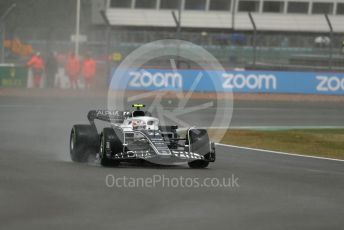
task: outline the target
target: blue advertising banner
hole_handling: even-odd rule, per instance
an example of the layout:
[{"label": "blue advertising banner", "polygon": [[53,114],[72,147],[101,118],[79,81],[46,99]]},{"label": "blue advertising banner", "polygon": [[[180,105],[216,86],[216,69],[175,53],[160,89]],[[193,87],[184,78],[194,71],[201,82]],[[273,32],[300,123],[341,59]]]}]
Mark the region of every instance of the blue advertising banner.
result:
[{"label": "blue advertising banner", "polygon": [[250,93],[283,93],[306,94],[317,94],[344,95],[344,73],[324,72],[297,72],[275,71],[225,71],[183,70],[178,71],[159,69],[139,69],[137,70],[117,70],[112,79],[110,86],[111,89],[146,90],[162,90],[183,91],[210,92],[227,92]]}]

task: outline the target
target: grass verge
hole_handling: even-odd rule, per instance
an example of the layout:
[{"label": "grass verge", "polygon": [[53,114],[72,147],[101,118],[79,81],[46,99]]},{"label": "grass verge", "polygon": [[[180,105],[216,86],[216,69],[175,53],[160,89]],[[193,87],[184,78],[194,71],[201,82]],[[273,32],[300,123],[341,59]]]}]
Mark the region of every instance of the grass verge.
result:
[{"label": "grass verge", "polygon": [[[344,129],[307,129],[285,130],[246,130],[237,129],[233,130],[228,130],[225,134],[220,143],[263,149],[293,153],[316,156],[340,159],[344,159]],[[209,130],[210,137],[214,137],[216,130]]]}]

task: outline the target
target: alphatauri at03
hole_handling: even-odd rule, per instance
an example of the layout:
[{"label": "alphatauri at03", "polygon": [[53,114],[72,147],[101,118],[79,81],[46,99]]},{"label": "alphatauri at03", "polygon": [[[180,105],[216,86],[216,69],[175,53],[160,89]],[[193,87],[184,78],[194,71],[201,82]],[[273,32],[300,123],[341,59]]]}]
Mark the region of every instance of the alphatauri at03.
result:
[{"label": "alphatauri at03", "polygon": [[[102,166],[116,166],[123,162],[141,161],[146,161],[157,164],[165,164],[187,163],[192,168],[206,168],[210,162],[215,162],[215,144],[209,140],[209,137],[206,129],[192,128],[184,129],[184,133],[179,131],[177,126],[163,126],[159,124],[159,119],[154,117],[148,112],[141,110],[145,105],[139,104],[133,104],[134,110],[130,111],[100,110],[90,110],[87,116],[90,124],[80,125],[74,125],[71,131],[70,138],[70,151],[71,159],[75,162],[87,162],[90,155],[96,155]],[[99,133],[95,124],[96,119],[107,122],[109,126],[104,128]]]}]

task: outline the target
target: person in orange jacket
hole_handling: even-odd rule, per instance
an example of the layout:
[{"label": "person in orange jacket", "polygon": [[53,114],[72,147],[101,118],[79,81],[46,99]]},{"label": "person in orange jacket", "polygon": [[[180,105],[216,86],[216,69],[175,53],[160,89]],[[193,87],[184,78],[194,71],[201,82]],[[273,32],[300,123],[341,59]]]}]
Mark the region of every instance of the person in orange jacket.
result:
[{"label": "person in orange jacket", "polygon": [[78,86],[77,82],[80,70],[80,64],[79,60],[75,55],[74,53],[71,53],[68,58],[65,65],[65,72],[69,78],[71,87],[74,89],[77,89],[78,87]]},{"label": "person in orange jacket", "polygon": [[27,62],[28,68],[29,66],[32,70],[33,76],[33,80],[34,86],[35,88],[39,88],[41,84],[44,67],[44,62],[39,52],[33,54],[29,61]]},{"label": "person in orange jacket", "polygon": [[86,55],[84,61],[83,60],[82,70],[81,72],[84,79],[86,88],[90,89],[93,84],[94,79],[96,72],[96,63],[94,59],[89,55]]}]

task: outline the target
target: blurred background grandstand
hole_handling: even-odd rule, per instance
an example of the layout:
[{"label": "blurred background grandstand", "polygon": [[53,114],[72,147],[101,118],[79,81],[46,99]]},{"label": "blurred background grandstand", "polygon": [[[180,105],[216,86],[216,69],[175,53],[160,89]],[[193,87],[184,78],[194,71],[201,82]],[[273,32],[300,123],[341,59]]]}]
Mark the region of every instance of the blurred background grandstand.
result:
[{"label": "blurred background grandstand", "polygon": [[[105,62],[110,54],[119,53],[124,57],[133,50],[143,44],[155,40],[171,38],[179,38],[200,45],[212,53],[227,68],[281,69],[302,70],[321,70],[325,69],[344,70],[344,55],[343,51],[344,29],[344,2],[340,0],[180,0],[81,0],[81,53],[90,52],[95,56],[99,62]],[[73,50],[73,36],[75,29],[75,23],[76,1],[66,0],[0,0],[0,15],[4,14],[11,4],[16,3],[16,8],[1,22],[2,28],[1,37],[6,32],[6,40],[18,39],[24,44],[28,44],[45,55],[51,50],[64,54]],[[6,49],[6,62],[21,63],[26,57],[14,53]],[[175,11],[177,15],[180,8],[181,14],[181,32],[177,33],[176,24],[170,12]],[[253,32],[255,24],[257,31]],[[249,11],[252,16],[250,21]]]}]

